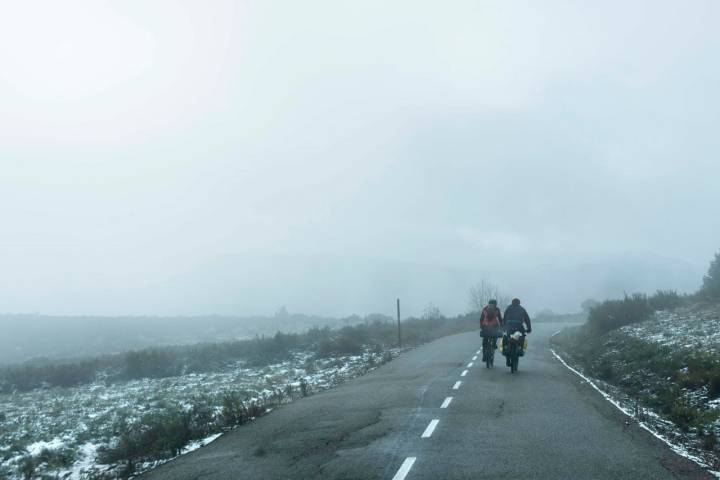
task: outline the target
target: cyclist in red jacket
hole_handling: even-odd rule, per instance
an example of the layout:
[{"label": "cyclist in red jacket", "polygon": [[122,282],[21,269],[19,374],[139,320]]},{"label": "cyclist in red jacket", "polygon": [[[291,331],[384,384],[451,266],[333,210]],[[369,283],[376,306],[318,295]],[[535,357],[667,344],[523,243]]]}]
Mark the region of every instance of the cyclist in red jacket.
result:
[{"label": "cyclist in red jacket", "polygon": [[502,315],[500,310],[497,306],[497,300],[492,299],[488,301],[488,305],[483,308],[480,318],[480,322],[481,336],[493,339],[493,348],[497,350],[497,340],[499,333],[499,328],[502,323]]}]

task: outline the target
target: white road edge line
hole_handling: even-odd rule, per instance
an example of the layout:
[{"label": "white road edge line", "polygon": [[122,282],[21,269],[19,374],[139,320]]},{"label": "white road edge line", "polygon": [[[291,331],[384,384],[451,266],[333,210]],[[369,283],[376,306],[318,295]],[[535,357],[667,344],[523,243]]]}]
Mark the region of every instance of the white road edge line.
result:
[{"label": "white road edge line", "polygon": [[460,376],[463,377],[467,375],[468,371],[469,370],[464,370],[461,374]]},{"label": "white road edge line", "polygon": [[458,390],[462,382],[461,381],[457,381],[452,388],[452,389],[457,390]]},{"label": "white road edge line", "polygon": [[392,480],[404,480],[407,475],[416,461],[416,457],[407,457],[402,464],[395,475]]},{"label": "white road edge line", "polygon": [[433,433],[439,422],[439,419],[433,419],[425,430],[421,436],[421,438],[430,438]]},{"label": "white road edge line", "polygon": [[440,408],[443,409],[447,408],[450,404],[453,399],[453,397],[446,397],[442,404]]},{"label": "white road edge line", "polygon": [[471,368],[474,364],[475,363],[472,362],[468,363],[467,368]]},{"label": "white road edge line", "polygon": [[[710,473],[719,478],[720,478],[720,473],[710,469],[711,467],[705,463],[702,459],[692,455],[683,448],[672,443],[665,437],[655,431],[643,422],[637,422],[640,426],[668,446],[672,450],[679,455],[692,461],[705,468]],[[634,418],[634,414],[620,405],[620,403],[615,400],[608,394],[601,389],[587,377],[566,363],[565,360],[551,348],[551,353],[568,369],[584,380],[593,388],[597,391],[609,402],[628,417]]]}]

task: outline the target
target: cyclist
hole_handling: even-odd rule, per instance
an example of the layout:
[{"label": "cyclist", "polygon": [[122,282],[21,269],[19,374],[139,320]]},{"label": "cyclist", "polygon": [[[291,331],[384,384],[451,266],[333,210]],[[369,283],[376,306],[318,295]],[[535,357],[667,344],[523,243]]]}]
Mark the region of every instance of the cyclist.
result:
[{"label": "cyclist", "polygon": [[[525,335],[531,333],[531,323],[530,318],[526,310],[520,304],[520,300],[515,297],[505,311],[502,324],[506,332],[506,336],[508,336],[515,332],[520,332],[522,335],[520,345],[524,345]],[[506,362],[507,366],[510,366],[510,357],[506,355]]]},{"label": "cyclist", "polygon": [[500,310],[497,306],[497,300],[493,299],[490,299],[487,306],[484,307],[481,313],[480,321],[481,335],[484,339],[484,345],[492,339],[492,344],[494,349],[497,349],[497,340],[499,327],[502,325],[503,318]]}]

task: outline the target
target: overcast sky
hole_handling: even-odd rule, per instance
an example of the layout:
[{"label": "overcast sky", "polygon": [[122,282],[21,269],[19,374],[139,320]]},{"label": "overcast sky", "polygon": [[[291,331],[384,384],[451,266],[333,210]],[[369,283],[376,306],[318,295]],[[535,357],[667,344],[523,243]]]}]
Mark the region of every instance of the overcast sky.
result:
[{"label": "overcast sky", "polygon": [[[360,264],[368,259],[457,268],[513,270],[586,261],[633,252],[682,260],[703,269],[720,245],[719,187],[720,107],[720,5],[717,1],[663,2],[358,1],[47,1],[8,2],[0,17],[0,311],[58,313],[196,313],[213,309],[212,304],[173,303],[171,294],[152,302],[152,288],[227,257],[322,256]],[[269,310],[247,298],[232,308],[217,307],[218,314]],[[151,299],[134,304],[135,290]]]}]

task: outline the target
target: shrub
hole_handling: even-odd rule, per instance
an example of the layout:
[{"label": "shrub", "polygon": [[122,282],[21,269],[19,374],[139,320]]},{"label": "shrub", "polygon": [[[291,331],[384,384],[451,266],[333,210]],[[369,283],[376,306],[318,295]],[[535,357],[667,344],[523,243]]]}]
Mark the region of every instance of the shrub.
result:
[{"label": "shrub", "polygon": [[720,372],[715,372],[710,380],[708,390],[708,394],[711,400],[720,397]]},{"label": "shrub", "polygon": [[182,367],[178,361],[177,356],[171,350],[165,349],[149,348],[151,349],[132,351],[125,354],[124,363],[125,376],[130,379],[145,378],[162,378],[177,375],[181,373]]},{"label": "shrub", "polygon": [[139,424],[125,427],[119,438],[117,446],[101,452],[101,463],[112,463],[123,460],[133,460],[155,457],[161,457],[176,456],[187,443],[194,438],[200,438],[203,432],[193,431],[191,413],[185,412],[180,409],[175,409],[164,412],[148,414],[144,416]]},{"label": "shrub", "polygon": [[676,399],[669,409],[668,418],[680,428],[684,432],[688,432],[691,426],[693,426],[698,418],[698,410],[681,399]]},{"label": "shrub", "polygon": [[223,423],[226,427],[229,427],[246,423],[249,419],[249,414],[244,402],[236,392],[224,394],[222,401],[222,411],[221,416]]},{"label": "shrub", "polygon": [[631,297],[626,294],[622,300],[607,300],[592,308],[589,313],[588,322],[591,331],[595,333],[601,333],[618,328],[622,326],[642,321],[648,318],[653,312],[646,295],[638,293],[634,293]]},{"label": "shrub", "polygon": [[612,381],[615,375],[611,361],[605,358],[600,364],[597,370],[597,374],[598,378],[605,381],[610,382]]},{"label": "shrub", "polygon": [[52,450],[45,448],[41,451],[37,458],[37,463],[39,464],[46,463],[48,466],[56,468],[67,468],[75,461],[75,453],[71,448],[63,447],[65,448],[54,449]]},{"label": "shrub", "polygon": [[35,460],[32,456],[25,456],[22,460],[18,468],[18,472],[26,479],[30,479],[33,475],[37,466]]},{"label": "shrub", "polygon": [[312,374],[317,372],[317,366],[315,360],[312,358],[308,358],[304,363],[303,367],[306,373],[308,374]]},{"label": "shrub", "polygon": [[682,304],[682,297],[674,290],[658,290],[654,295],[648,298],[648,301],[651,308],[656,311],[661,310],[669,310],[677,307]]},{"label": "shrub", "polygon": [[708,451],[713,451],[717,445],[717,437],[714,432],[710,430],[711,431],[702,436],[702,448]]},{"label": "shrub", "polygon": [[358,355],[363,352],[363,342],[365,335],[353,335],[353,332],[347,331],[341,331],[341,332],[336,341],[337,352],[341,354]]},{"label": "shrub", "polygon": [[334,338],[330,338],[324,339],[320,342],[317,353],[321,357],[327,357],[337,355],[357,355],[363,352],[363,345],[359,339],[352,335],[352,333],[348,331],[343,331],[341,334]]}]

